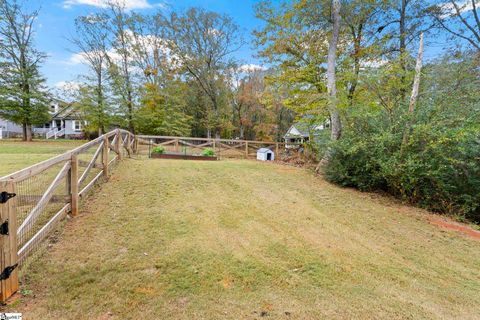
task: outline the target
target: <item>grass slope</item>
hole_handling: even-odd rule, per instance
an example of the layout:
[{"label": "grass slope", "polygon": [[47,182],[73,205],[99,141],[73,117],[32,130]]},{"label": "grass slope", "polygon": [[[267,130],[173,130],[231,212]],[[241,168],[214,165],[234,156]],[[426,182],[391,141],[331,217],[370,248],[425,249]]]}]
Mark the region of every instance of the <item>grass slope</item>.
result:
[{"label": "grass slope", "polygon": [[480,243],[450,231],[444,231],[428,223],[425,211],[401,205],[385,198],[333,186],[303,170],[284,166],[246,161],[201,162],[158,160],[126,160],[115,169],[109,183],[105,184],[85,203],[80,216],[69,222],[59,239],[46,254],[30,266],[22,284],[23,292],[33,292],[10,307],[24,313],[24,319],[255,319],[383,318],[440,319],[450,318],[475,319],[480,313]]},{"label": "grass slope", "polygon": [[45,160],[72,149],[86,142],[85,141],[67,140],[58,140],[54,141],[50,140],[37,140],[33,142],[25,142],[17,140],[0,140],[0,176],[3,176],[39,162]]}]

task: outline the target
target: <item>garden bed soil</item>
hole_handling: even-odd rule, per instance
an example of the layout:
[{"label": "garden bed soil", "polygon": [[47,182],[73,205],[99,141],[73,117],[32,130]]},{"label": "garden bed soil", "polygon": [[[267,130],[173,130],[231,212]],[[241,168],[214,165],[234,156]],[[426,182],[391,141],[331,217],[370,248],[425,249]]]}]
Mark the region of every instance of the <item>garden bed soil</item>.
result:
[{"label": "garden bed soil", "polygon": [[215,156],[208,156],[194,155],[178,154],[170,153],[158,154],[152,153],[150,158],[163,159],[171,159],[192,160],[213,161],[215,161],[219,159]]}]

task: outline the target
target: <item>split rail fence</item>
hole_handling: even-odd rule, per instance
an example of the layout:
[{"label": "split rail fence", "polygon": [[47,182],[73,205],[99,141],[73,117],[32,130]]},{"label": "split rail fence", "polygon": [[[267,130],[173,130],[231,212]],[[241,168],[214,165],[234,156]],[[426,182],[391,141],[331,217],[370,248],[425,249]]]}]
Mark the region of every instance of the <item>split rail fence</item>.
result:
[{"label": "split rail fence", "polygon": [[158,146],[162,146],[168,152],[191,154],[200,154],[204,149],[209,148],[213,149],[216,156],[220,158],[243,158],[241,159],[255,158],[257,150],[261,148],[267,148],[273,151],[276,159],[280,159],[282,156],[296,152],[298,148],[301,144],[277,142],[260,141],[229,139],[203,138],[164,136],[142,135],[136,135],[136,150],[141,154],[150,155],[151,149]]},{"label": "split rail fence", "polygon": [[200,153],[206,148],[212,148],[219,158],[248,158],[256,156],[257,148],[269,148],[276,153],[277,158],[283,154],[292,152],[292,144],[275,142],[183,137],[134,135],[128,131],[116,129],[70,151],[11,174],[0,178],[0,301],[4,302],[18,290],[18,269],[28,263],[28,258],[37,253],[41,243],[63,220],[69,214],[73,216],[77,215],[79,202],[100,179],[108,179],[109,173],[113,166],[124,157],[130,157],[133,153],[146,155],[155,146],[162,146],[170,152],[184,152],[190,154]]},{"label": "split rail fence", "polygon": [[108,179],[109,172],[116,163],[124,157],[129,156],[133,153],[134,135],[125,130],[117,129],[101,136],[73,150],[11,174],[0,178],[0,301],[4,302],[18,290],[18,268],[29,262],[27,258],[33,255],[40,247],[41,242],[63,219],[68,214],[77,215],[79,202],[102,177]]}]

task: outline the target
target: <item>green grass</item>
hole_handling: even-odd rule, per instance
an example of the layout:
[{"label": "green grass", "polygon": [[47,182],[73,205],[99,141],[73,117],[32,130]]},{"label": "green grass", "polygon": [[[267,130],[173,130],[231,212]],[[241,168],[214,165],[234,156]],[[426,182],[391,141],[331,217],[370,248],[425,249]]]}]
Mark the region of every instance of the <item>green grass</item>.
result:
[{"label": "green grass", "polygon": [[85,141],[71,140],[58,140],[54,141],[50,140],[37,140],[33,142],[25,142],[18,140],[0,140],[0,176],[3,176],[39,162],[45,160],[72,149],[86,142]]},{"label": "green grass", "polygon": [[46,253],[22,272],[22,291],[29,292],[9,308],[24,313],[24,319],[238,319],[368,319],[476,319],[480,313],[480,242],[451,231],[446,231],[428,223],[428,213],[379,196],[336,187],[302,169],[250,161],[230,161],[208,162],[130,159],[119,164],[109,182],[103,185],[85,202],[80,216],[69,222]]}]

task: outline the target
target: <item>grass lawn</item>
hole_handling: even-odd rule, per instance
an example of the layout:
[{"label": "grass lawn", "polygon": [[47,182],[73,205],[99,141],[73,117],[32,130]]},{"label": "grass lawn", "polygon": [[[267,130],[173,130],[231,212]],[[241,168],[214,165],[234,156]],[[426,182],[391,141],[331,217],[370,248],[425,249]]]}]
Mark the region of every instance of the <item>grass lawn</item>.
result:
[{"label": "grass lawn", "polygon": [[0,176],[3,176],[55,156],[56,155],[63,153],[85,143],[85,141],[71,140],[36,140],[33,142],[25,142],[18,140],[0,140]]},{"label": "grass lawn", "polygon": [[166,160],[129,159],[119,164],[109,182],[101,186],[84,204],[80,215],[67,223],[65,229],[51,240],[48,251],[23,271],[21,288],[24,294],[9,309],[24,313],[24,319],[331,319],[447,319],[478,319],[480,314],[480,242],[452,231],[447,231],[429,223],[427,212],[400,204],[384,197],[336,187],[302,169],[250,161],[203,162]]}]

